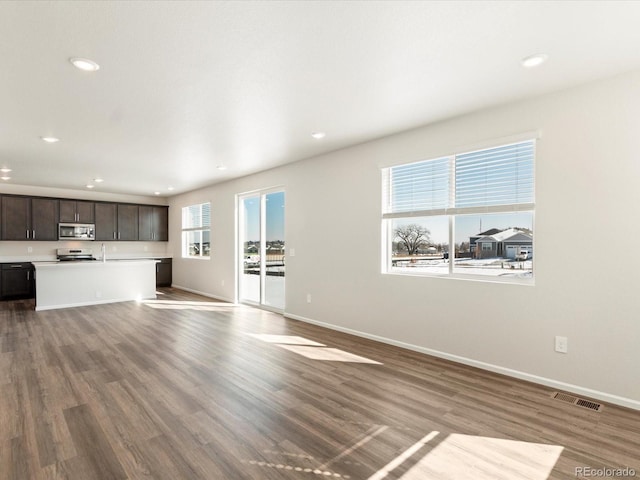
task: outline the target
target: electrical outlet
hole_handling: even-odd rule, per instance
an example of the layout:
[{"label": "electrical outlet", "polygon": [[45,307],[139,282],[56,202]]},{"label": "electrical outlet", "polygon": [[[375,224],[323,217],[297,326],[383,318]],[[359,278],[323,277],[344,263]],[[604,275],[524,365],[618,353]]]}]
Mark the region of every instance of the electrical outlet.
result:
[{"label": "electrical outlet", "polygon": [[29,246],[28,248],[27,246],[27,251],[28,253],[32,253],[33,252],[33,248]]},{"label": "electrical outlet", "polygon": [[95,294],[96,298],[101,298],[102,296],[102,292],[100,291],[96,291]]},{"label": "electrical outlet", "polygon": [[311,303],[311,295],[309,292],[306,297],[307,303]]},{"label": "electrical outlet", "polygon": [[291,257],[295,257],[295,249],[293,248],[292,247],[289,251],[290,258]]},{"label": "electrical outlet", "polygon": [[568,338],[563,336],[556,336],[555,339],[555,351],[559,353],[567,353],[568,351]]},{"label": "electrical outlet", "polygon": [[225,280],[221,280],[221,286],[224,287],[225,285]]}]

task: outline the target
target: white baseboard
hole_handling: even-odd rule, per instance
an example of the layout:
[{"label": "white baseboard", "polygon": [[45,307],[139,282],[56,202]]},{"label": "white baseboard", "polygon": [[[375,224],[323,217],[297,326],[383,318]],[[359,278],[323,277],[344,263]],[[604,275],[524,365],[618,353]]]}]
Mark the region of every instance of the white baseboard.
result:
[{"label": "white baseboard", "polygon": [[209,293],[196,290],[175,284],[171,284],[171,288],[175,288],[210,298],[230,303],[234,303],[234,300],[219,296]]},{"label": "white baseboard", "polygon": [[315,320],[301,316],[285,312],[284,316],[293,319],[349,334],[388,344],[462,364],[505,375],[538,384],[584,396],[640,411],[640,401],[607,393],[552,379],[479,361],[472,359],[435,350],[355,330]]}]

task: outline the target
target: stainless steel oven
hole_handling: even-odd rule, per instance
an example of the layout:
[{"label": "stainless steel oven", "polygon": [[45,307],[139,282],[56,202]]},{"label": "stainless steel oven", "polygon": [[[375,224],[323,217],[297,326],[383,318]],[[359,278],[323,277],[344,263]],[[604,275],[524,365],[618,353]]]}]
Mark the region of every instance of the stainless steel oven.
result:
[{"label": "stainless steel oven", "polygon": [[70,249],[66,248],[56,249],[57,257],[57,261],[95,261],[96,259],[93,255],[91,249],[81,248],[74,248]]}]

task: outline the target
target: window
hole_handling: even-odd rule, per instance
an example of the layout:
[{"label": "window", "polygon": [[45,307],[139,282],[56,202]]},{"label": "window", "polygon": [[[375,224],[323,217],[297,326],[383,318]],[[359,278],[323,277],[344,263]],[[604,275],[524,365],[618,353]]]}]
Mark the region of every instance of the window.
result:
[{"label": "window", "polygon": [[414,163],[395,166],[383,169],[383,193],[384,271],[393,273],[426,274],[487,277],[509,281],[533,279],[534,166],[535,140],[528,140]]},{"label": "window", "polygon": [[183,258],[208,258],[210,255],[210,203],[203,203],[182,208],[182,242]]}]

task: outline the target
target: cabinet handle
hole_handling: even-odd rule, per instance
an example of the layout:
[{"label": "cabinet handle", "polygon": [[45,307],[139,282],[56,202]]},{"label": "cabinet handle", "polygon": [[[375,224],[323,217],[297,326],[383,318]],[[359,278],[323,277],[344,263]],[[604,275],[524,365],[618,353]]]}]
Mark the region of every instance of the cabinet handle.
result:
[{"label": "cabinet handle", "polygon": [[27,239],[31,238],[29,236],[30,234],[29,230],[26,230],[26,237]]},{"label": "cabinet handle", "polygon": [[36,233],[35,229],[33,230],[32,231],[32,239],[34,239],[35,241],[36,237]]},{"label": "cabinet handle", "polygon": [[114,230],[113,235],[113,240],[117,239],[116,238],[116,233]]},{"label": "cabinet handle", "polygon": [[120,240],[121,236],[120,232],[118,232],[117,239]]},{"label": "cabinet handle", "polygon": [[27,274],[27,279],[29,282],[30,278],[30,272],[28,269]]},{"label": "cabinet handle", "polygon": [[14,265],[16,264],[12,265],[11,264],[11,268],[22,268],[22,265],[20,264]]}]

